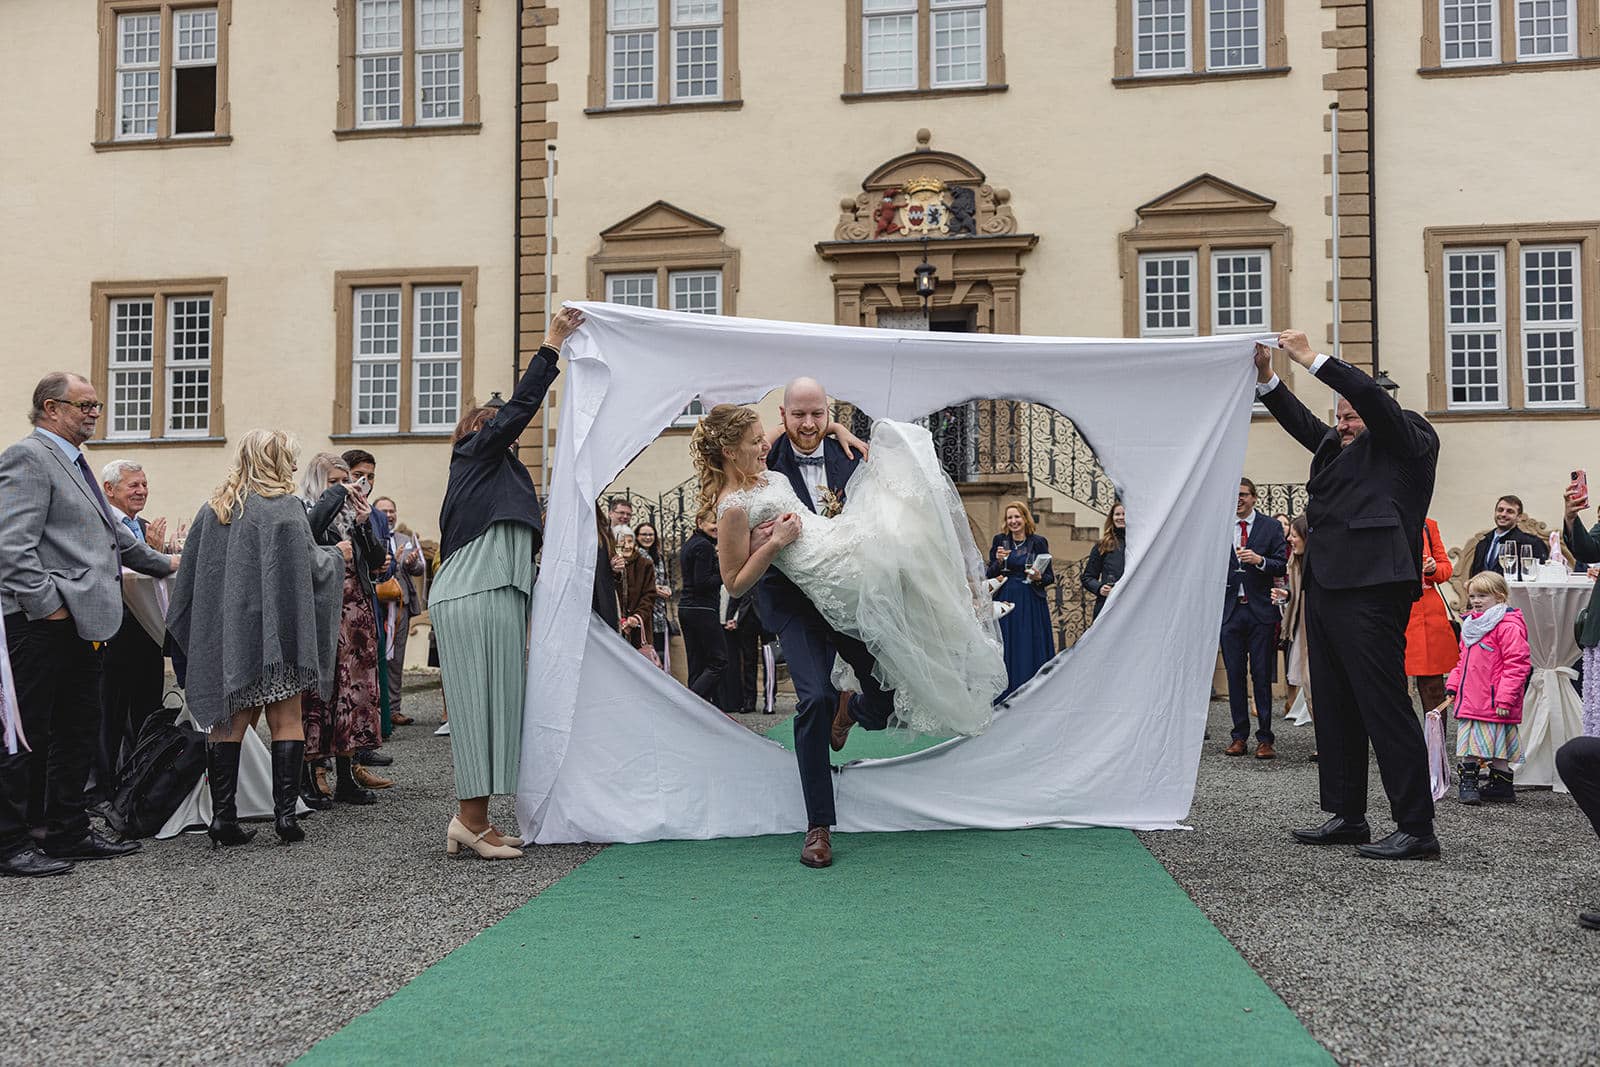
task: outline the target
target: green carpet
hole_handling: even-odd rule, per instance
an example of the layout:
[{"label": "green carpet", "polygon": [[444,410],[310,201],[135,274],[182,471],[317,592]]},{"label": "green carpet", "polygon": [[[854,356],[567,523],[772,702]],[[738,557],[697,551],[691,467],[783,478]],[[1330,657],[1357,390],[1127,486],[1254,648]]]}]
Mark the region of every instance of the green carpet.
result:
[{"label": "green carpet", "polygon": [[[868,731],[858,726],[850,730],[844,750],[830,756],[835,766],[855,759],[886,758],[916,752],[944,742],[947,738],[915,734],[899,729]],[[765,732],[765,736],[777,741],[790,751],[794,749],[793,717],[789,717]]]},{"label": "green carpet", "polygon": [[1130,833],[1114,829],[838,835],[833,869],[812,872],[798,864],[799,836],[615,846],[606,850],[427,971],[387,1001],[311,1049],[305,1064],[471,1063],[855,1063],[1330,1064],[1332,1060]]}]

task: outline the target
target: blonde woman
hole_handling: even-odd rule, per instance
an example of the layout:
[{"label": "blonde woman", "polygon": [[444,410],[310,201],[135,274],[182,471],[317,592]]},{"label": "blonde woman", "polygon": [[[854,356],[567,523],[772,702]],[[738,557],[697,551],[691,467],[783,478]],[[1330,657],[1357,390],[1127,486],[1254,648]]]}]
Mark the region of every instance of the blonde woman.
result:
[{"label": "blonde woman", "polygon": [[188,657],[186,688],[189,708],[200,728],[211,731],[206,762],[214,815],[207,831],[215,847],[246,844],[256,833],[238,826],[236,798],[243,733],[265,713],[270,731],[275,830],[284,845],[304,839],[295,814],[304,748],[301,705],[303,691],[320,690],[326,697],[332,686],[345,561],[339,548],[317,545],[295,490],[296,446],[288,434],[257,429],[243,436],[233,468],[190,526],[167,617],[167,629]]},{"label": "blonde woman", "polygon": [[1018,499],[1007,502],[1003,517],[1004,528],[992,539],[987,572],[989,579],[1002,578],[1004,583],[993,594],[996,602],[1013,604],[1013,609],[999,620],[1008,672],[1008,686],[1002,698],[1034,677],[1038,670],[1055,655],[1049,603],[1045,589],[1056,582],[1052,562],[1039,569],[1034,562],[1041,557],[1049,558],[1049,541],[1036,532],[1034,517],[1025,501]]}]

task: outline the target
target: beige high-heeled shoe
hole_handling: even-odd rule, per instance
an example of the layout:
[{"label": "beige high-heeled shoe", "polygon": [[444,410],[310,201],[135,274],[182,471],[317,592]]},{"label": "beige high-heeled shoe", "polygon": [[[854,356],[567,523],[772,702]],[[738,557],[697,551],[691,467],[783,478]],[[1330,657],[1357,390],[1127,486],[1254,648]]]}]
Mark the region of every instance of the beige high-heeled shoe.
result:
[{"label": "beige high-heeled shoe", "polygon": [[528,843],[520,837],[503,833],[491,825],[491,831],[496,834],[500,838],[503,845],[515,848],[521,848]]},{"label": "beige high-heeled shoe", "polygon": [[475,833],[462,824],[458,817],[452,817],[447,830],[447,855],[458,855],[463,845],[474,852],[481,858],[491,860],[520,858],[523,854],[520,849],[508,846],[491,844],[483,839],[491,832],[492,827],[480,833]]}]

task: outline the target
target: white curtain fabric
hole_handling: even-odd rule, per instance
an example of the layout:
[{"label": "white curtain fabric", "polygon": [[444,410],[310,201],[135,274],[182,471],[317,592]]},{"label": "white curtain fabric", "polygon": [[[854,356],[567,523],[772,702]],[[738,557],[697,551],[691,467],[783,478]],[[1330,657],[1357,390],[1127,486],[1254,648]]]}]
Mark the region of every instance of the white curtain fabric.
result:
[{"label": "white curtain fabric", "polygon": [[1578,614],[1589,603],[1594,584],[1582,576],[1574,580],[1512,584],[1509,604],[1521,611],[1527,626],[1532,668],[1524,702],[1523,719],[1519,729],[1523,761],[1515,767],[1517,785],[1551,786],[1556,792],[1568,792],[1555,769],[1555,753],[1567,740],[1583,734],[1581,697],[1571,684],[1578,674],[1571,666],[1581,655],[1573,628]]},{"label": "white curtain fabric", "polygon": [[1230,527],[1253,399],[1252,335],[1166,340],[1103,340],[890,331],[686,314],[580,302],[589,322],[569,341],[541,572],[535,589],[518,808],[520,825],[539,842],[693,839],[798,832],[807,825],[793,754],[731,721],[663,674],[590,615],[596,544],[594,499],[698,393],[707,403],[753,402],[797,375],[816,376],[833,395],[877,416],[910,419],[969,399],[997,397],[1048,404],[1074,421],[1121,492],[1129,513],[1128,566],[1108,609],[1082,639],[1009,699],[987,732],[907,756],[848,763],[835,776],[841,831],[1100,826],[1177,828],[1192,800],[1221,615]]}]

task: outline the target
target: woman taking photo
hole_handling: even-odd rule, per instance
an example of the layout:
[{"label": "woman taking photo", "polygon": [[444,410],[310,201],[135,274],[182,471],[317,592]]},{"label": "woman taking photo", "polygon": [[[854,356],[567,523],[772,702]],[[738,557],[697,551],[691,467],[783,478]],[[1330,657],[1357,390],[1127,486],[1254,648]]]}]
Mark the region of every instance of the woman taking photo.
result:
[{"label": "woman taking photo", "polygon": [[1102,537],[1092,548],[1086,560],[1080,580],[1083,588],[1095,596],[1090,622],[1097,618],[1112,590],[1124,573],[1126,550],[1126,522],[1124,506],[1119,503],[1114,505],[1103,526]]},{"label": "woman taking photo", "polygon": [[303,508],[294,494],[295,445],[285,433],[256,429],[244,435],[230,473],[190,525],[166,620],[168,632],[188,656],[186,691],[188,706],[199,728],[210,731],[206,767],[214,815],[207,831],[214,847],[243,845],[256,835],[238,825],[236,801],[242,739],[265,711],[270,732],[275,831],[284,845],[304,839],[295,814],[304,748],[301,701],[303,690],[332,691],[343,572],[349,546],[321,547],[314,542]]},{"label": "woman taking photo", "polygon": [[[381,692],[378,674],[380,658],[371,572],[383,569],[387,553],[367,523],[371,510],[363,486],[351,482],[349,467],[339,455],[321,452],[311,459],[302,475],[300,493],[314,540],[323,545],[348,545],[334,691],[331,701],[312,693],[304,702],[306,749],[310,761],[334,757],[336,772],[335,801],[360,805],[376,804],[375,788],[387,788],[393,783],[352,762],[355,752],[381,745]],[[306,802],[313,807],[328,807],[327,798],[313,785]]]},{"label": "woman taking photo", "polygon": [[1004,582],[993,596],[997,602],[1013,604],[1013,609],[999,620],[1008,679],[1007,687],[998,699],[1003,699],[1035,675],[1055,654],[1049,607],[1045,589],[1055,581],[1052,563],[1040,568],[1033,565],[1038,558],[1049,554],[1049,542],[1036,532],[1033,518],[1026,502],[1015,500],[1007,504],[1004,513],[1004,528],[992,541],[987,572],[989,579],[1004,577]]},{"label": "woman taking photo", "polygon": [[654,645],[660,665],[664,671],[670,672],[670,624],[668,616],[668,603],[673,595],[658,532],[653,523],[646,521],[635,526],[635,536],[639,550],[650,558],[655,570],[656,592],[652,622]]},{"label": "woman taking photo", "polygon": [[438,632],[442,685],[451,713],[453,761],[458,810],[446,830],[446,853],[457,854],[463,846],[489,860],[520,857],[520,839],[499,834],[489,820],[489,795],[515,792],[519,766],[526,677],[529,606],[534,580],[534,559],[542,541],[542,514],[529,471],[512,450],[556,377],[561,344],[584,322],[580,311],[565,307],[551,318],[543,343],[502,408],[478,407],[464,413],[455,430],[447,487],[441,512],[441,565],[430,596],[430,613]]}]

